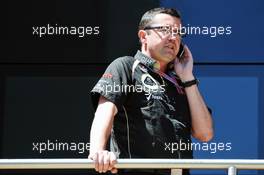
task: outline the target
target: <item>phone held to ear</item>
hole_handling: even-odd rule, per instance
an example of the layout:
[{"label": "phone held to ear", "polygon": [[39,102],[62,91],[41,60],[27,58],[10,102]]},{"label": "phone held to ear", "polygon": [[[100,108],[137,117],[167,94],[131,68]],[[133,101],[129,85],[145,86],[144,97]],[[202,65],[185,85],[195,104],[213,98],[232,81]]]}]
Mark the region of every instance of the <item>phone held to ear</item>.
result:
[{"label": "phone held to ear", "polygon": [[184,49],[184,45],[181,41],[179,49],[177,56],[180,62],[183,58],[184,52],[185,52]]}]

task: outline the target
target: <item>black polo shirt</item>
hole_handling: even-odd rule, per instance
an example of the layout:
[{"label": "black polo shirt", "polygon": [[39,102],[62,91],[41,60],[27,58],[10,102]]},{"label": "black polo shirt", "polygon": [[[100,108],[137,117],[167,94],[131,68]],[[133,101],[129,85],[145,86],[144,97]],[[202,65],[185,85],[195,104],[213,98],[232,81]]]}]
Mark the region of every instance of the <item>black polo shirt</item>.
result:
[{"label": "black polo shirt", "polygon": [[[111,134],[111,151],[115,152],[118,158],[192,158],[192,150],[187,146],[191,144],[191,124],[189,107],[187,99],[183,89],[179,90],[173,82],[159,74],[154,68],[156,61],[149,57],[138,51],[134,57],[127,56],[118,58],[111,63],[91,92],[93,103],[96,109],[99,96],[102,95],[117,106],[118,112],[114,119],[114,122]],[[176,75],[168,71],[167,74],[177,80]]]}]

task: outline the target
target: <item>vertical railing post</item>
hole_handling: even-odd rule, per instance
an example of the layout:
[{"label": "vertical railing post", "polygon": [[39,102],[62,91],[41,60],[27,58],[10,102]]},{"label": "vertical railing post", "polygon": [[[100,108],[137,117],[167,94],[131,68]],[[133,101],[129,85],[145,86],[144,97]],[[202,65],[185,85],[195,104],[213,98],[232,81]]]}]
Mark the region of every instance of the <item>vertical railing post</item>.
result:
[{"label": "vertical railing post", "polygon": [[171,175],[182,175],[182,169],[171,169]]},{"label": "vertical railing post", "polygon": [[228,168],[228,175],[237,175],[237,171],[236,167],[232,166]]}]

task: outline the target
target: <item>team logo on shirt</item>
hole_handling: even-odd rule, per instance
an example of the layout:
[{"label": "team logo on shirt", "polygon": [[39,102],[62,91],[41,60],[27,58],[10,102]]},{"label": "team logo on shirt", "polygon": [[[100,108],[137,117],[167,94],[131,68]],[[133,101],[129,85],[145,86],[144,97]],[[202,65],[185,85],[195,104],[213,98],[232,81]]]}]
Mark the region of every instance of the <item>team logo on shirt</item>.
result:
[{"label": "team logo on shirt", "polygon": [[160,92],[164,92],[165,91],[164,87],[161,87],[164,85],[159,85],[159,84],[153,77],[148,74],[144,74],[141,76],[141,80],[143,87],[144,92],[145,90],[145,95],[147,96],[147,100],[154,99],[162,100],[162,96],[161,96]]},{"label": "team logo on shirt", "polygon": [[153,90],[157,90],[159,89],[158,82],[152,77],[148,74],[143,74],[141,78],[142,84],[148,89]]}]

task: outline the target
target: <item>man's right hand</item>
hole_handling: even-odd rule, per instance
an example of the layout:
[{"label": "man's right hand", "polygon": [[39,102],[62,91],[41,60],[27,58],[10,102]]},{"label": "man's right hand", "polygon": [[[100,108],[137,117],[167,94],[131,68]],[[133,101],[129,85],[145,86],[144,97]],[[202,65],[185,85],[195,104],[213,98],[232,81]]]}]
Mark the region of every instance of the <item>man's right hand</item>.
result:
[{"label": "man's right hand", "polygon": [[110,173],[117,173],[117,169],[113,166],[117,163],[117,160],[115,154],[106,150],[101,150],[103,151],[98,151],[94,153],[92,153],[87,157],[90,159],[94,161],[95,169],[96,171],[100,173],[104,173],[108,171],[108,170],[112,172]]}]

